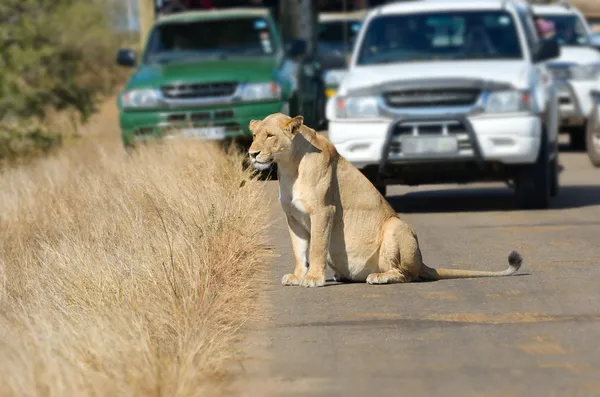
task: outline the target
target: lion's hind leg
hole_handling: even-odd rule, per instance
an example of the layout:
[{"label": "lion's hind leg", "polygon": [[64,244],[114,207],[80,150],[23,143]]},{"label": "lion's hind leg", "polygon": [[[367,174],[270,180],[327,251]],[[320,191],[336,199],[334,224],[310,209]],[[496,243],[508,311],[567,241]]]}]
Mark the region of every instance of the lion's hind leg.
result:
[{"label": "lion's hind leg", "polygon": [[370,273],[365,281],[369,284],[383,284],[406,283],[411,281],[411,277],[404,270],[401,266],[401,260],[400,241],[401,227],[400,220],[396,218],[392,218],[385,223],[383,233],[383,237],[379,254],[378,265],[380,273]]}]

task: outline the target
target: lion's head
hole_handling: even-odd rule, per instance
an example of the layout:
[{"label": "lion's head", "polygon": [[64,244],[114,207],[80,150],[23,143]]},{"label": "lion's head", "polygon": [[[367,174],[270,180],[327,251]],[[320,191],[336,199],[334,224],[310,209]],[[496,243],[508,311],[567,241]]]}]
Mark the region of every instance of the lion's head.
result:
[{"label": "lion's head", "polygon": [[299,130],[303,123],[303,116],[290,117],[281,113],[268,115],[264,120],[252,120],[249,124],[249,128],[253,135],[253,140],[249,150],[249,155],[254,168],[261,171],[268,169],[272,164],[285,156],[288,156],[291,149],[293,139]]}]

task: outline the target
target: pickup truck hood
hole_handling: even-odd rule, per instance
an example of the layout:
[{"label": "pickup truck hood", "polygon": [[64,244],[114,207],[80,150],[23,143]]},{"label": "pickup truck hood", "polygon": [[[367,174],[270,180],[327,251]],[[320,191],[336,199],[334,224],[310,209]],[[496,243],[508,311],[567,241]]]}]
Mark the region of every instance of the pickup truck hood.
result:
[{"label": "pickup truck hood", "polygon": [[517,88],[523,88],[527,86],[529,68],[529,64],[523,61],[455,61],[441,62],[400,63],[370,66],[356,66],[349,70],[342,82],[339,91],[343,96],[348,90],[352,90],[376,86],[392,82],[431,79],[444,79],[463,78],[487,80],[500,83],[511,84]]},{"label": "pickup truck hood", "polygon": [[196,83],[234,81],[263,81],[272,79],[278,63],[275,58],[264,58],[258,59],[238,58],[223,60],[190,60],[159,64],[143,64],[130,79],[127,85],[126,89],[139,88],[155,88],[161,85],[176,82],[192,82]]},{"label": "pickup truck hood", "polygon": [[560,57],[549,61],[548,64],[559,63],[569,63],[584,64],[595,63],[600,62],[600,52],[596,49],[589,47],[585,47],[565,46],[561,48]]}]

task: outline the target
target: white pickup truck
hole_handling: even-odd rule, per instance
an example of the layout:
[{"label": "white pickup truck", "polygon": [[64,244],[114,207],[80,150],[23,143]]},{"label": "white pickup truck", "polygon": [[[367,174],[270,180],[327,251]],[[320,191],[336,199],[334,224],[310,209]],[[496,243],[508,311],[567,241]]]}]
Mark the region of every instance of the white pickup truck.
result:
[{"label": "white pickup truck", "polygon": [[[595,167],[600,167],[600,83],[592,92],[592,97],[594,100],[594,107],[591,115],[588,120],[586,134],[586,143],[588,155],[591,162]],[[591,34],[590,39],[592,46],[600,52],[600,32]]]},{"label": "white pickup truck", "polygon": [[534,5],[533,9],[536,16],[551,22],[554,26],[554,36],[561,47],[561,53],[559,58],[548,62],[547,66],[553,77],[557,86],[561,129],[569,133],[571,146],[577,149],[584,149],[586,145],[586,126],[595,106],[591,91],[599,89],[600,77],[600,52],[594,47],[590,41],[592,30],[581,12],[567,3],[544,5]]},{"label": "white pickup truck", "polygon": [[441,183],[464,183],[482,181],[503,181],[514,184],[517,201],[522,208],[546,208],[559,189],[558,170],[558,115],[556,91],[544,62],[561,55],[557,41],[539,39],[530,4],[516,0],[422,0],[392,3],[375,8],[368,14],[358,35],[349,67],[335,95],[328,100],[326,113],[329,124],[329,138],[342,156],[362,170],[385,196],[386,185],[395,184],[413,185]]}]

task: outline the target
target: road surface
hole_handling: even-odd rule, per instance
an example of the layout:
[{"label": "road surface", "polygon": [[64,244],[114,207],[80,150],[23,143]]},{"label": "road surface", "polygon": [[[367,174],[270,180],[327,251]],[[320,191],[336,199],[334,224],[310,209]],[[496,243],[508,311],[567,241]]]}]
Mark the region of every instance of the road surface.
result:
[{"label": "road surface", "polygon": [[280,278],[293,269],[292,251],[284,218],[277,202],[277,182],[267,182],[274,199],[273,215],[277,221],[272,231],[273,242],[280,256],[268,274],[265,301],[267,318],[263,325],[254,331],[244,347],[248,357],[242,364],[235,387],[241,396],[380,396],[577,397],[600,396],[600,170],[592,168],[585,154],[562,152],[561,195],[553,201],[551,210],[523,211],[515,209],[511,191],[502,184],[412,187],[389,187],[388,200],[417,231],[425,262],[430,266],[481,269],[504,270],[510,250],[517,249],[525,259],[519,275],[502,278],[470,279],[377,286],[328,282],[326,287],[313,289],[280,286]]}]

